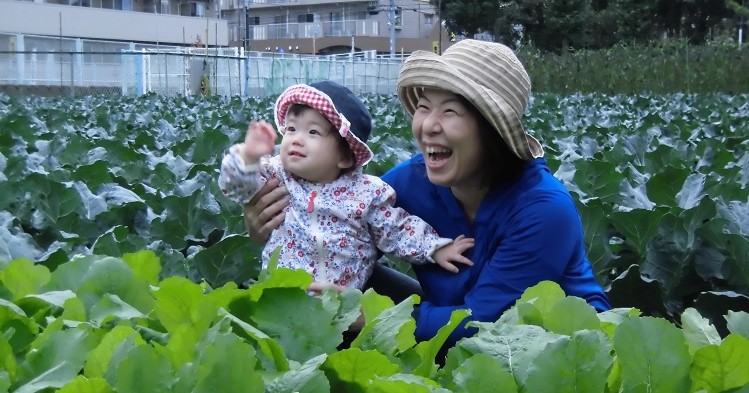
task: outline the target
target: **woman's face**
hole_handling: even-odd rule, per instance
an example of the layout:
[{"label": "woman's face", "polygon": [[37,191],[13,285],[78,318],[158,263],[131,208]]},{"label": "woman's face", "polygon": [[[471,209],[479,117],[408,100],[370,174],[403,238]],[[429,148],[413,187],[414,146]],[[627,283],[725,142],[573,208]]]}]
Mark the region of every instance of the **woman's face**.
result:
[{"label": "woman's face", "polygon": [[412,122],[412,131],[425,159],[428,178],[433,184],[449,187],[478,187],[481,183],[482,175],[480,164],[484,152],[479,134],[479,120],[474,108],[468,106],[462,97],[446,91],[430,89],[425,89],[419,98]]}]

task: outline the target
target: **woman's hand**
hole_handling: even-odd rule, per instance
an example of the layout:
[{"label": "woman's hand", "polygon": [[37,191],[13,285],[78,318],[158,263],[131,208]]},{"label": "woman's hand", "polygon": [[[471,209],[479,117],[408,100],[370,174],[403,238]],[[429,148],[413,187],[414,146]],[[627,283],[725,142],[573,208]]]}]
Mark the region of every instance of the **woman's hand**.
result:
[{"label": "woman's hand", "polygon": [[251,239],[259,244],[267,242],[272,231],[282,223],[285,217],[284,209],[289,204],[288,192],[286,188],[280,185],[279,179],[270,179],[244,207],[243,210],[244,221]]},{"label": "woman's hand", "polygon": [[[323,291],[327,288],[331,288],[335,290],[339,293],[343,292],[347,288],[338,284],[318,282],[312,282],[307,290],[317,295],[321,295]],[[361,331],[365,324],[365,319],[363,314],[360,314],[358,318],[349,326],[349,331]]]}]

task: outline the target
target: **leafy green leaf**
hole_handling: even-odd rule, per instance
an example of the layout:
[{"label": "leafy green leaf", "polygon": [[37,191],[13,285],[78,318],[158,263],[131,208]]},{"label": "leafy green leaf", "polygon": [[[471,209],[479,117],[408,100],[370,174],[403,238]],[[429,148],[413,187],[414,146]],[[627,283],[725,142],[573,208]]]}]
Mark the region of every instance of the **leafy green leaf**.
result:
[{"label": "leafy green leaf", "polygon": [[217,310],[205,309],[200,306],[204,303],[204,297],[200,286],[184,278],[178,277],[171,277],[162,281],[157,289],[152,293],[155,299],[154,310],[161,324],[170,332],[175,331],[181,324],[188,324],[200,331],[207,329],[211,320],[216,315],[210,316],[211,311],[216,312]]},{"label": "leafy green leaf", "polygon": [[422,393],[420,392],[428,393],[432,392],[445,393],[450,393],[450,391],[442,388],[435,382],[421,376],[401,373],[386,377],[382,377],[374,379],[367,391],[375,393]]},{"label": "leafy green leaf", "polygon": [[9,382],[9,384],[15,382],[18,371],[18,366],[16,358],[13,349],[8,341],[4,335],[0,335],[0,370],[3,370]]},{"label": "leafy green leaf", "polygon": [[557,340],[561,336],[546,331],[542,328],[534,325],[502,325],[471,322],[479,328],[479,332],[473,337],[467,338],[458,342],[456,346],[470,354],[484,353],[497,360],[503,369],[511,373],[519,385],[524,385],[533,360],[543,351],[547,344]]},{"label": "leafy green leaf", "polygon": [[202,348],[196,362],[197,382],[192,392],[201,393],[215,392],[219,387],[222,392],[252,393],[256,392],[261,393],[265,391],[264,384],[259,373],[255,369],[256,358],[254,349],[234,334],[219,334]]},{"label": "leafy green leaf", "polygon": [[47,388],[60,388],[75,378],[81,370],[89,351],[94,348],[97,342],[96,336],[86,329],[81,328],[77,329],[70,329],[53,333],[37,346],[35,351],[30,352],[21,366],[16,386],[13,391],[21,393],[28,393]]},{"label": "leafy green leaf", "polygon": [[545,350],[534,359],[524,387],[525,391],[542,393],[546,392],[555,393],[573,392],[578,393],[587,392],[594,393],[603,392],[613,362],[609,340],[602,331],[581,330],[571,334],[569,338],[563,337],[547,346]]},{"label": "leafy green leaf", "polygon": [[[275,338],[284,349],[289,359],[304,362],[321,354],[334,352],[342,340],[342,331],[333,322],[334,314],[324,308],[321,300],[307,294],[304,290],[297,288],[267,288],[263,293],[257,304],[252,317],[255,326],[270,336]],[[300,314],[300,309],[306,311]]]},{"label": "leafy green leaf", "polygon": [[661,219],[667,212],[667,208],[656,208],[652,210],[637,209],[627,212],[613,212],[610,216],[614,223],[614,227],[622,233],[626,242],[631,245],[637,251],[639,255],[645,255],[647,246],[650,241],[656,234]]},{"label": "leafy green leaf", "polygon": [[742,311],[729,311],[725,317],[727,324],[728,330],[733,334],[740,335],[745,338],[749,339],[749,313]]},{"label": "leafy green leaf", "polygon": [[501,393],[517,393],[518,389],[517,385],[512,375],[507,371],[501,368],[497,361],[487,355],[479,353],[471,357],[464,362],[456,369],[452,372],[453,382],[450,388],[457,393],[490,392]]},{"label": "leafy green leaf", "polygon": [[711,325],[707,319],[702,317],[694,308],[688,308],[682,313],[681,317],[682,329],[686,342],[689,347],[690,354],[694,354],[699,349],[708,345],[720,345],[721,338],[715,327]]},{"label": "leafy green leaf", "polygon": [[135,274],[136,277],[152,285],[156,285],[158,282],[161,269],[161,265],[158,258],[154,252],[149,250],[143,250],[133,253],[126,254],[122,256],[123,261],[128,264]]},{"label": "leafy green leaf", "polygon": [[749,339],[731,333],[720,345],[710,345],[700,348],[694,355],[690,374],[693,382],[692,387],[694,391],[704,389],[709,392],[721,392],[744,386],[749,384],[749,374],[745,371],[749,369]]},{"label": "leafy green leaf", "polygon": [[543,316],[544,322],[544,327],[551,332],[566,335],[571,335],[580,330],[598,330],[601,326],[595,309],[583,299],[576,297],[570,296],[559,300],[547,314]]},{"label": "leafy green leaf", "polygon": [[277,371],[289,371],[289,362],[280,344],[268,335],[260,330],[229,313],[224,313],[225,317],[235,325],[249,338],[256,342],[260,350],[261,354],[271,361]]},{"label": "leafy green leaf", "polygon": [[167,358],[163,355],[159,353],[151,346],[147,344],[145,345],[137,345],[128,350],[125,357],[118,364],[115,373],[116,379],[113,385],[117,392],[128,393],[140,393],[144,392],[163,393],[170,392],[169,386],[169,382],[173,374],[173,371]]},{"label": "leafy green leaf", "polygon": [[366,392],[372,380],[377,377],[381,378],[391,376],[399,371],[399,367],[391,362],[386,356],[375,351],[363,351],[357,348],[352,348],[330,354],[320,367],[325,373],[331,385],[331,391],[360,392]]},{"label": "leafy green leaf", "polygon": [[266,392],[271,393],[291,393],[295,392],[304,393],[326,393],[331,391],[329,383],[324,373],[319,367],[326,359],[327,355],[323,354],[313,358],[302,364],[299,368],[290,370],[274,378],[266,384]]},{"label": "leafy green leaf", "polygon": [[470,310],[459,309],[453,311],[447,324],[440,328],[435,336],[428,340],[419,342],[412,350],[419,355],[420,360],[420,364],[412,370],[413,374],[429,378],[434,377],[437,367],[435,363],[436,357],[453,331],[459,326],[462,321],[470,315]]},{"label": "leafy green leaf", "polygon": [[90,379],[96,379],[103,378],[109,368],[110,361],[117,347],[127,338],[132,337],[133,343],[138,346],[146,343],[135,330],[128,326],[118,325],[104,335],[96,347],[89,352],[83,370],[83,375]]},{"label": "leafy green leaf", "polygon": [[620,324],[615,334],[613,341],[618,360],[621,366],[622,385],[625,391],[676,392],[687,391],[689,387],[689,370],[691,358],[683,336],[680,330],[663,319],[647,317],[629,319]]},{"label": "leafy green leaf", "polygon": [[194,265],[200,275],[214,287],[218,287],[223,285],[228,282],[234,282],[241,283],[258,277],[261,265],[258,255],[253,255],[248,252],[249,240],[246,236],[232,235],[226,237],[211,247],[200,251],[195,254],[193,258]]},{"label": "leafy green leaf", "polygon": [[30,294],[34,294],[50,279],[51,275],[48,269],[42,265],[35,265],[31,260],[24,258],[19,258],[12,261],[0,271],[0,281],[4,287],[8,289],[13,295],[13,301]]},{"label": "leafy green leaf", "polygon": [[114,391],[104,378],[94,378],[90,379],[80,375],[57,391],[57,393],[114,393]]},{"label": "leafy green leaf", "polygon": [[369,289],[364,294],[361,299],[366,322],[365,326],[353,342],[351,347],[366,350],[375,349],[387,356],[392,356],[416,345],[414,334],[416,325],[411,315],[413,311],[414,303],[417,298],[412,296],[393,306],[392,300]]}]

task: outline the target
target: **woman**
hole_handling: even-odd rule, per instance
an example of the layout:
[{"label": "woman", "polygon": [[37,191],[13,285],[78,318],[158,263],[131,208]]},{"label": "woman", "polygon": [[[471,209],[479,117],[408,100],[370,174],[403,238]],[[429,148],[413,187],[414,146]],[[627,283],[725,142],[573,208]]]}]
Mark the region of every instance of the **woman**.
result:
[{"label": "woman", "polygon": [[[543,157],[544,152],[538,141],[524,131],[520,120],[530,99],[530,80],[523,66],[511,50],[502,44],[465,39],[453,45],[440,56],[426,51],[415,51],[405,62],[398,81],[398,96],[405,110],[412,118],[412,131],[421,152],[381,177],[396,190],[398,205],[410,213],[421,217],[436,229],[440,236],[452,238],[462,235],[475,238],[475,246],[465,254],[475,264],[454,274],[431,266],[413,266],[422,291],[422,302],[414,312],[417,340],[427,340],[448,322],[451,312],[457,309],[471,309],[471,316],[452,333],[447,345],[475,333],[475,328],[465,328],[467,320],[494,321],[519,298],[526,289],[544,280],[556,281],[567,294],[581,297],[600,311],[610,308],[603,290],[597,282],[585,253],[581,221],[570,194],[550,172]],[[284,207],[283,190],[272,191],[246,209],[247,226],[255,236],[264,236],[284,218],[277,214]],[[312,288],[318,290],[326,285],[315,283]]]}]

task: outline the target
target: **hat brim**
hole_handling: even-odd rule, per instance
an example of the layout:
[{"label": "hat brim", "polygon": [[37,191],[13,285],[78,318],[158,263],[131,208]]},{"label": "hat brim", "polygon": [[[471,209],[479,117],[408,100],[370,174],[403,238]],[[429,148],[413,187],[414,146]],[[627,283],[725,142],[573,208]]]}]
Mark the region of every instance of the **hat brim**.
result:
[{"label": "hat brim", "polygon": [[320,112],[334,127],[339,133],[344,138],[354,154],[354,168],[364,167],[373,157],[373,153],[366,143],[361,140],[350,130],[351,126],[350,122],[335,106],[332,99],[325,93],[311,86],[304,84],[299,84],[288,87],[278,98],[275,105],[275,120],[278,131],[282,136],[285,127],[288,110],[293,104],[300,104],[308,106]]},{"label": "hat brim", "polygon": [[397,92],[403,107],[410,116],[414,115],[419,97],[423,89],[434,89],[447,91],[462,96],[472,104],[497,131],[508,146],[518,157],[527,160],[543,156],[543,150],[539,142],[525,131],[520,119],[509,103],[502,96],[492,89],[482,86],[471,79],[455,65],[448,62],[441,56],[427,51],[415,51],[404,64],[399,77]]}]

